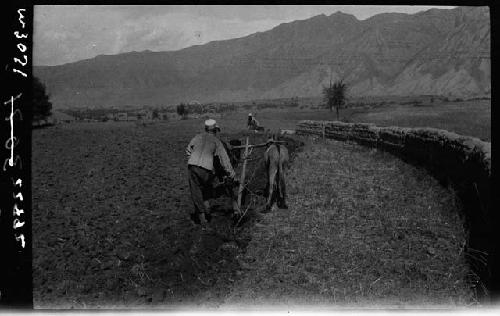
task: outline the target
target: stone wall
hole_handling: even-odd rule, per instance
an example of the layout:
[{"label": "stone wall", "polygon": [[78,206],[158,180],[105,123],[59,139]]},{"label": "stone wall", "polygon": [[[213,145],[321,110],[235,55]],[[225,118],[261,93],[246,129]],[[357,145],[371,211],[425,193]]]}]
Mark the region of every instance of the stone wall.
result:
[{"label": "stone wall", "polygon": [[[296,131],[297,135],[311,135],[345,141],[352,141],[368,146],[391,152],[409,163],[423,166],[444,185],[453,187],[458,193],[466,219],[466,223],[469,233],[468,248],[492,254],[493,250],[493,211],[490,207],[491,185],[491,143],[482,141],[477,138],[459,135],[448,131],[431,128],[378,127],[373,124],[357,123],[346,123],[334,121],[313,121],[305,120],[298,123]],[[492,271],[493,265],[483,266],[479,263],[483,258],[476,258],[478,262],[470,262],[475,272],[479,275],[486,286],[497,288],[498,284],[492,284],[491,274],[499,271]],[[492,261],[492,256],[488,256],[488,260]]]}]

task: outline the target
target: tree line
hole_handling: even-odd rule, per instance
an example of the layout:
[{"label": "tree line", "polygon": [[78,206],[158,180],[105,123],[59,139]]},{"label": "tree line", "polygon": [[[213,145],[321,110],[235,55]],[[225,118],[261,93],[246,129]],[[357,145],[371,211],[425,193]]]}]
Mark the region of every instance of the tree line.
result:
[{"label": "tree line", "polygon": [[189,114],[195,114],[218,113],[222,113],[234,111],[238,108],[233,104],[220,104],[216,105],[212,104],[205,105],[199,104],[187,104],[181,103],[176,106],[176,113],[184,119],[186,119]]}]

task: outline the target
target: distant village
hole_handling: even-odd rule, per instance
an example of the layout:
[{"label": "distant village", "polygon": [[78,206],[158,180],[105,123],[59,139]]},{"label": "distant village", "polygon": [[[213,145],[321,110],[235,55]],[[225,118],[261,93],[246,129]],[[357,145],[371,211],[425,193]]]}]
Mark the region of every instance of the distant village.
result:
[{"label": "distant village", "polygon": [[175,113],[159,112],[151,110],[140,110],[131,112],[127,111],[107,113],[103,114],[101,110],[52,110],[52,115],[43,122],[35,122],[34,125],[47,124],[72,123],[73,122],[95,122],[118,121],[151,121],[155,119],[158,120],[167,120],[179,115]]},{"label": "distant village", "polygon": [[[233,104],[201,104],[197,101],[184,104],[182,103],[177,106],[172,106],[164,108],[151,108],[145,107],[141,109],[132,107],[114,108],[94,108],[56,109],[52,110],[52,115],[41,122],[34,122],[34,125],[55,124],[77,122],[96,122],[119,121],[139,121],[170,120],[178,120],[188,118],[196,118],[208,115],[215,117],[220,116],[223,112],[234,111],[237,107]],[[179,112],[179,106],[183,108]]]},{"label": "distant village", "polygon": [[202,104],[196,101],[192,101],[187,103],[181,103],[176,106],[157,108],[145,106],[142,108],[124,106],[120,108],[113,107],[109,108],[104,108],[86,107],[71,109],[53,109],[51,116],[40,122],[33,122],[34,126],[48,125],[64,123],[80,122],[135,121],[143,122],[159,120],[177,120],[189,118],[209,117],[220,117],[224,113],[236,111],[239,107],[249,111],[255,109],[261,110],[267,108],[275,108],[281,106],[298,106],[296,97],[289,99],[261,102],[219,103],[212,103]]}]

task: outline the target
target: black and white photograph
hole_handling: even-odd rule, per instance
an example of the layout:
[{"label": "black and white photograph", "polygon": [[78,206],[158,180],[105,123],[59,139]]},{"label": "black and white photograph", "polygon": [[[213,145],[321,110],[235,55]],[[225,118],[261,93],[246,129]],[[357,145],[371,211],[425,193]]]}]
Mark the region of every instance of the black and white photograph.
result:
[{"label": "black and white photograph", "polygon": [[[21,54],[2,71],[30,83],[28,128],[31,155],[22,163],[30,165],[30,193],[24,215],[19,201],[8,215],[12,242],[21,243],[17,229],[31,229],[26,241],[31,250],[32,308],[39,310],[293,311],[298,310],[478,310],[495,306],[498,293],[498,267],[493,264],[495,248],[491,198],[491,14],[489,6],[349,5],[32,5],[30,71],[23,72]],[[2,129],[5,157],[4,172],[15,165],[16,138]],[[16,93],[2,97],[4,111],[16,110]],[[14,129],[19,116],[9,114],[2,123]],[[7,176],[9,187],[21,188],[21,182]],[[10,34],[17,41],[24,40],[21,33]],[[20,222],[30,213],[30,223]],[[15,22],[24,22],[17,11]]]}]

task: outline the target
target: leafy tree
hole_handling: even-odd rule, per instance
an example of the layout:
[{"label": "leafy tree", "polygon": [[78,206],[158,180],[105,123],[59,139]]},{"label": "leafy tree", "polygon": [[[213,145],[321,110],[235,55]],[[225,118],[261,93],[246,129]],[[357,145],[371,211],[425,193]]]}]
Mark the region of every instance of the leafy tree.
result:
[{"label": "leafy tree", "polygon": [[337,121],[339,118],[339,109],[346,103],[347,95],[347,84],[342,81],[344,80],[339,80],[332,85],[331,80],[329,86],[323,88],[323,92],[324,100],[331,112],[334,107],[336,109]]},{"label": "leafy tree", "polygon": [[46,120],[51,114],[52,104],[49,100],[49,96],[47,95],[45,86],[37,77],[33,77],[33,120],[35,121]]},{"label": "leafy tree", "polygon": [[154,109],[152,112],[152,117],[153,121],[155,119],[159,119],[159,114],[158,109]]},{"label": "leafy tree", "polygon": [[183,118],[181,119],[186,119],[188,114],[188,109],[187,107],[183,102],[176,107],[177,114]]}]

